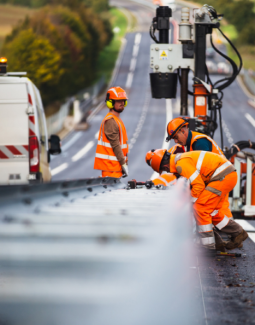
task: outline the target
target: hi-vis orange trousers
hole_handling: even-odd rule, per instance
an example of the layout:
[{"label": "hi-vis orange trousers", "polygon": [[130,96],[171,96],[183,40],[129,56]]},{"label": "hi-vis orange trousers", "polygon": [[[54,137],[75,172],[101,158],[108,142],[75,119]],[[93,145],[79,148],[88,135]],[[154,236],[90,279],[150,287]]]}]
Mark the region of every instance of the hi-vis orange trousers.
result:
[{"label": "hi-vis orange trousers", "polygon": [[233,172],[225,176],[223,180],[211,182],[200,195],[196,202],[193,204],[195,218],[198,226],[199,232],[207,232],[211,231],[210,226],[214,225],[220,230],[226,226],[229,221],[229,216],[225,213],[232,215],[229,209],[227,200],[228,194],[235,186],[237,182],[237,172]]},{"label": "hi-vis orange trousers", "polygon": [[119,178],[123,176],[121,175],[123,175],[121,171],[120,172],[110,171],[102,171],[102,177],[112,177]]}]

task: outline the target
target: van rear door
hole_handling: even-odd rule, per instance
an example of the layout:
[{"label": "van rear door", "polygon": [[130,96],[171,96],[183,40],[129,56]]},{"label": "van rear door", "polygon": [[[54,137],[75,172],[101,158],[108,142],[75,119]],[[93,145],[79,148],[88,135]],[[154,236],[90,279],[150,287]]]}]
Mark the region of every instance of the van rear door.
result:
[{"label": "van rear door", "polygon": [[16,82],[11,77],[5,84],[2,76],[0,83],[0,184],[9,184],[28,183],[29,171],[29,142],[28,144],[29,136],[29,121],[27,112],[28,108],[28,95],[26,83]]}]

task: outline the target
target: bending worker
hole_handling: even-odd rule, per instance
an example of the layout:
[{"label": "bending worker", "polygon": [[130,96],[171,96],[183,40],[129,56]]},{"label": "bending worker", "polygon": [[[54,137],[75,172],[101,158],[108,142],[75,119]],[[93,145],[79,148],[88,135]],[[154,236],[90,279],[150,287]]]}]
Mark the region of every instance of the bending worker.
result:
[{"label": "bending worker", "polygon": [[224,201],[229,192],[233,189],[237,182],[237,174],[234,167],[226,158],[211,152],[201,151],[186,152],[181,154],[171,154],[162,148],[154,151],[150,161],[148,163],[155,171],[160,172],[165,171],[178,174],[188,179],[191,185],[191,194],[195,218],[197,223],[202,245],[206,248],[211,249],[216,249],[214,234],[213,229],[213,225],[225,233],[232,237],[224,246],[228,249],[233,249],[239,247],[248,236],[247,232],[238,224],[234,220],[226,219],[222,207]]},{"label": "bending worker", "polygon": [[[176,143],[187,147],[186,152],[198,150],[209,151],[219,155],[225,157],[222,151],[215,141],[210,137],[204,134],[197,132],[189,130],[188,125],[189,124],[187,119],[181,117],[177,117],[169,122],[167,126],[167,130],[168,136],[166,140],[169,141],[173,139]],[[234,219],[229,208],[228,194],[222,206],[222,211],[224,211],[224,215],[228,218]],[[228,221],[226,218],[226,222]]]},{"label": "bending worker", "polygon": [[103,120],[100,127],[94,165],[94,169],[102,170],[102,177],[124,177],[128,176],[128,139],[125,126],[120,116],[127,104],[127,96],[125,91],[119,87],[112,87],[107,91],[105,103],[110,110]]},{"label": "bending worker", "polygon": [[[171,173],[165,173],[160,175],[151,181],[155,184],[153,185],[162,185],[164,186],[175,185],[177,180],[177,176],[175,174]],[[178,154],[176,153],[181,153],[185,152],[184,147],[178,144],[176,144],[168,150],[169,153]],[[147,152],[145,160],[147,162],[151,160],[153,153],[156,150],[154,149],[150,150],[152,151]]]}]

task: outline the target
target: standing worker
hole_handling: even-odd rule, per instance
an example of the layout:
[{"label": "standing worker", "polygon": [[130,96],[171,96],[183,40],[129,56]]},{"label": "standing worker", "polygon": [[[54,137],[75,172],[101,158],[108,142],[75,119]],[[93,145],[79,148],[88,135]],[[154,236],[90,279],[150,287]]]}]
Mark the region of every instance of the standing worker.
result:
[{"label": "standing worker", "polygon": [[228,249],[233,249],[239,247],[248,236],[247,232],[238,224],[233,220],[225,218],[223,206],[224,201],[229,192],[233,189],[237,182],[237,174],[234,167],[226,158],[211,152],[199,151],[187,152],[180,154],[171,154],[162,148],[154,151],[149,163],[152,168],[158,172],[165,171],[178,174],[189,180],[191,187],[191,194],[195,218],[203,247],[210,249],[216,249],[215,239],[213,229],[213,225],[225,233],[231,236],[230,240],[223,245]]},{"label": "standing worker", "polygon": [[100,127],[94,165],[94,169],[102,170],[102,177],[124,177],[128,176],[128,139],[125,126],[119,116],[124,110],[125,106],[127,106],[127,96],[125,91],[119,87],[112,87],[107,91],[105,103],[110,110],[103,120]]}]

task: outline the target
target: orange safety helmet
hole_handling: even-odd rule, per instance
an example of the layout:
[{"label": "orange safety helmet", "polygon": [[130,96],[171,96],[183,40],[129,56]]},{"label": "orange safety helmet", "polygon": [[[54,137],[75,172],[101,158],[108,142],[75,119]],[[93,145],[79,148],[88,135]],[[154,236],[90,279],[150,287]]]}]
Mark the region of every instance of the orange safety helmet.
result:
[{"label": "orange safety helmet", "polygon": [[127,100],[128,98],[126,94],[125,90],[120,87],[111,87],[107,92],[106,97],[106,101],[105,99],[106,104],[109,109],[113,109],[114,108],[115,100],[124,100],[124,106],[127,106]]},{"label": "orange safety helmet", "polygon": [[161,173],[160,168],[161,162],[164,156],[167,151],[166,149],[159,149],[155,150],[155,149],[150,150],[152,151],[147,152],[145,159],[147,164],[155,171],[159,173]]},{"label": "orange safety helmet", "polygon": [[189,122],[187,118],[186,118],[179,117],[175,118],[168,123],[167,128],[168,137],[166,139],[167,142],[171,140],[181,128],[189,124]]}]

